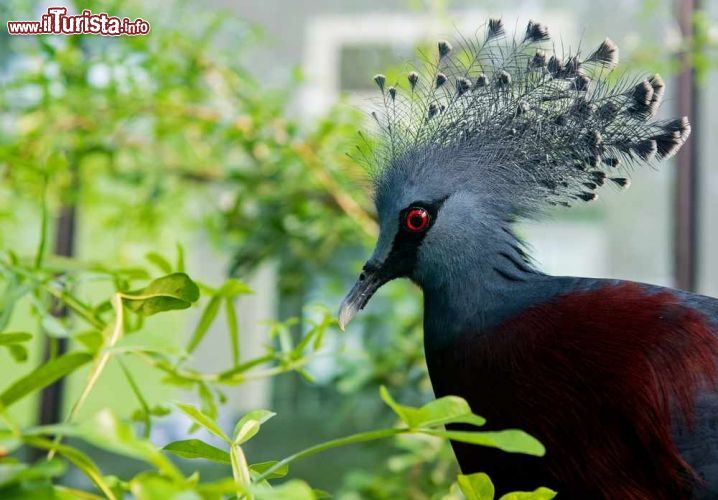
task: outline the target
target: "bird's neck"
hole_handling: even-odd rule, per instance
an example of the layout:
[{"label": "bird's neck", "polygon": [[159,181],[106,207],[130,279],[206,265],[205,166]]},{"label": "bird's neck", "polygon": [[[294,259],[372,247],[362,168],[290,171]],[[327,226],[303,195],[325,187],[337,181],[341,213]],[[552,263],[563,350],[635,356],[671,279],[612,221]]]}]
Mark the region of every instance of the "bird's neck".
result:
[{"label": "bird's neck", "polygon": [[516,238],[508,238],[489,252],[471,252],[470,256],[453,260],[451,270],[434,279],[421,283],[424,294],[425,315],[424,322],[426,351],[445,348],[467,331],[481,333],[531,306],[545,302],[568,288],[571,284],[564,278],[557,278],[540,273],[529,264]]}]

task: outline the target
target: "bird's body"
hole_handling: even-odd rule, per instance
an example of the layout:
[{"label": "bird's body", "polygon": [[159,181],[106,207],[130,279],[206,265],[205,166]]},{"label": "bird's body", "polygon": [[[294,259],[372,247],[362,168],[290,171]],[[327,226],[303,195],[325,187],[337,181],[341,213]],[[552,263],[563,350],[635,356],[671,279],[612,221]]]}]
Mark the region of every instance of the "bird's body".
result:
[{"label": "bird's body", "polygon": [[[452,394],[466,398],[474,410],[496,426],[522,428],[540,439],[549,450],[544,458],[509,455],[492,449],[453,443],[463,473],[487,472],[500,492],[534,489],[540,483],[561,492],[559,498],[596,499],[608,498],[647,499],[718,498],[718,447],[718,398],[709,392],[715,388],[718,353],[718,300],[631,282],[524,275],[523,279],[506,283],[501,295],[503,304],[510,312],[490,310],[472,314],[467,326],[453,336],[436,329],[446,323],[434,316],[431,294],[426,297],[425,326],[425,352],[436,397]],[[437,316],[463,314],[441,306]],[[532,288],[548,292],[539,298]],[[526,295],[532,303],[526,306]]]},{"label": "bird's body", "polygon": [[604,75],[617,63],[618,49],[608,38],[586,59],[577,54],[547,54],[536,47],[549,39],[545,25],[529,22],[522,39],[501,43],[504,32],[501,20],[490,20],[483,40],[465,41],[454,58],[450,43],[439,42],[439,59],[428,80],[409,72],[404,96],[381,75],[374,77],[383,95],[384,113],[374,116],[385,139],[384,149],[363,156],[376,164],[375,201],[381,230],[375,251],[340,309],[339,321],[343,327],[384,282],[406,276],[420,286],[424,295],[424,344],[430,377],[437,396],[460,395],[495,428],[517,427],[542,440],[548,452],[544,458],[510,455],[483,447],[453,443],[463,473],[488,472],[500,492],[548,486],[558,490],[560,499],[652,500],[718,497],[718,300],[671,289],[624,281],[548,276],[536,270],[513,230],[515,220],[539,217],[547,206],[565,206],[593,200],[604,183],[627,188],[626,167],[670,157],[683,145],[691,130],[687,119],[654,120],[664,93],[664,82],[658,75],[630,84],[609,82]]}]

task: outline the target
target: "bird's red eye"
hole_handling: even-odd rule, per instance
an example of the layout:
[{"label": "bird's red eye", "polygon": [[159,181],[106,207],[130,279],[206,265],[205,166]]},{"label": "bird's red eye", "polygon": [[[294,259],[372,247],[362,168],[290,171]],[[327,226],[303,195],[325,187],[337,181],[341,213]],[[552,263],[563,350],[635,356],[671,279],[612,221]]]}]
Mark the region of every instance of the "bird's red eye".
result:
[{"label": "bird's red eye", "polygon": [[407,230],[414,232],[420,232],[425,230],[429,224],[429,214],[424,208],[415,207],[410,209],[406,214],[404,223]]}]

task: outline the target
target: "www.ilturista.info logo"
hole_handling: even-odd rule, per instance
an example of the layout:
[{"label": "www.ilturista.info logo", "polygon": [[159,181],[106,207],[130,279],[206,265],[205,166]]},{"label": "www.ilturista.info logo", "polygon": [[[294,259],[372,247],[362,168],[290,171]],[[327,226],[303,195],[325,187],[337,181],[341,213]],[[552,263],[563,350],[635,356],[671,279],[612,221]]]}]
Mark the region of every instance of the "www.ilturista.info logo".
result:
[{"label": "www.ilturista.info logo", "polygon": [[85,10],[79,15],[68,15],[66,7],[49,7],[39,21],[7,21],[9,35],[26,35],[59,34],[67,35],[82,34],[92,34],[104,36],[145,35],[150,32],[150,23],[140,18],[134,20],[112,16],[105,13],[94,14],[89,10]]}]

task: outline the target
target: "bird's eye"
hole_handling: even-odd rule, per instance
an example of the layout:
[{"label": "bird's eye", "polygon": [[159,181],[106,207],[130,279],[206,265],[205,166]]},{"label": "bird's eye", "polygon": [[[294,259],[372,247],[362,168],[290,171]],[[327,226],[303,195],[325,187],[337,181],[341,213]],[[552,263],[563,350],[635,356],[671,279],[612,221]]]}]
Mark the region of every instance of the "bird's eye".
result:
[{"label": "bird's eye", "polygon": [[416,207],[411,207],[406,213],[404,223],[406,229],[412,232],[421,232],[427,229],[430,221],[429,213],[424,208]]}]

